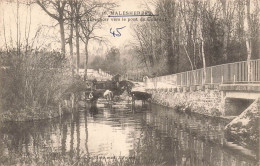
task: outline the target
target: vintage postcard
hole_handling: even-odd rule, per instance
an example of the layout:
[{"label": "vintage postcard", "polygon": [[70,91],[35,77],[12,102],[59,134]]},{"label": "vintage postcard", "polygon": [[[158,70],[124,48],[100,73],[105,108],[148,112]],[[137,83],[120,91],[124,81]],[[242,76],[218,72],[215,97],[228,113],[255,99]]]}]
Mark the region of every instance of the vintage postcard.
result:
[{"label": "vintage postcard", "polygon": [[259,0],[111,0],[0,0],[0,165],[64,165],[153,166],[251,166],[260,164],[259,137],[260,75],[260,6]]}]

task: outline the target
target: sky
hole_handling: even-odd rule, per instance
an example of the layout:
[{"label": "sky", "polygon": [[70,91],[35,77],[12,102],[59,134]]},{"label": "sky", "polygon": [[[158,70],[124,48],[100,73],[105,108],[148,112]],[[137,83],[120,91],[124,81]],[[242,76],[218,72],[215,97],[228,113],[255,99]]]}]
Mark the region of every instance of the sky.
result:
[{"label": "sky", "polygon": [[[31,7],[21,4],[20,3],[18,12],[19,28],[19,35],[21,39],[21,43],[25,43],[25,36],[29,36],[29,41],[34,44],[35,47],[38,47],[50,49],[60,49],[60,45],[59,26],[54,26],[58,24],[54,19],[50,18],[38,5],[34,5],[30,8]],[[132,24],[137,24],[141,21],[129,21],[127,17],[125,21],[123,21],[119,17],[120,21],[113,21],[110,17],[108,21],[104,22],[102,29],[97,29],[95,33],[107,39],[108,45],[104,46],[92,41],[89,48],[90,52],[94,52],[98,50],[102,53],[111,47],[124,47],[129,44],[133,40],[132,31]],[[8,3],[8,0],[0,0],[0,47],[5,49],[5,42],[9,45],[16,45],[17,33],[17,28],[16,24],[17,20],[17,3]],[[143,5],[146,1],[132,0],[117,0],[118,7],[114,11],[143,11]],[[117,32],[115,28],[123,28],[119,30],[122,36],[114,36],[110,33],[114,31]],[[32,42],[34,38],[37,33],[38,30],[38,38]],[[31,13],[31,25],[30,22],[30,11]],[[68,51],[68,44],[66,48]],[[22,0],[18,1],[22,3]],[[84,47],[81,48],[84,50]]]}]

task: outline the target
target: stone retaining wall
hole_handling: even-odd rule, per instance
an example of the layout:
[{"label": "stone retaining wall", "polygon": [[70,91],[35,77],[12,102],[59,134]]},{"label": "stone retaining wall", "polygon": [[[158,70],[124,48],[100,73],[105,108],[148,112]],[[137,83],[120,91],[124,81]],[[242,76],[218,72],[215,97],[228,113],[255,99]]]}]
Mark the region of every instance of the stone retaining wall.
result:
[{"label": "stone retaining wall", "polygon": [[169,90],[157,89],[150,89],[146,91],[151,94],[152,94],[152,101],[159,104],[166,106],[173,107],[181,107],[184,109],[189,109],[193,112],[195,112],[211,116],[219,116],[224,115],[223,106],[224,108],[224,102],[221,98],[221,93],[219,90],[215,89],[210,89],[196,88],[201,90],[191,91],[185,88],[182,89]]}]

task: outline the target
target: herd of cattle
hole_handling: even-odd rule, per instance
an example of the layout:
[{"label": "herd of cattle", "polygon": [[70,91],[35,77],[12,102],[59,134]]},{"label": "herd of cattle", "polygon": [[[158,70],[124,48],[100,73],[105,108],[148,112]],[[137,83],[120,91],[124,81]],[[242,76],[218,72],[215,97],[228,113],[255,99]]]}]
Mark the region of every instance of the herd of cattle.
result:
[{"label": "herd of cattle", "polygon": [[130,81],[126,80],[124,80],[120,81],[120,75],[116,75],[110,80],[104,81],[100,81],[92,80],[91,83],[91,87],[86,94],[89,100],[92,104],[95,104],[99,98],[106,98],[108,102],[109,101],[113,101],[113,100],[115,96],[119,96],[123,94],[126,91],[129,97],[130,96],[132,99],[132,101],[137,100],[142,100],[144,101],[149,99],[150,97],[151,99],[151,95],[145,92],[138,91],[134,91],[133,88],[135,85],[136,84]]}]

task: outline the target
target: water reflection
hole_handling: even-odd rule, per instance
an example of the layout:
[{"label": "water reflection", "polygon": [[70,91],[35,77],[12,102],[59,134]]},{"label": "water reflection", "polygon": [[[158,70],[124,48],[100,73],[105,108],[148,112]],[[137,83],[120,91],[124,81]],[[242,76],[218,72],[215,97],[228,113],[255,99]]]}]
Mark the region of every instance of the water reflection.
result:
[{"label": "water reflection", "polygon": [[97,114],[98,114],[98,109],[96,105],[91,105],[90,110],[89,110],[91,115],[93,116]]},{"label": "water reflection", "polygon": [[84,156],[135,156],[135,164],[150,163],[159,163],[163,165],[214,165],[218,166],[233,165],[256,165],[257,160],[234,150],[227,146],[224,137],[223,131],[225,124],[220,122],[199,117],[193,115],[181,114],[164,107],[153,105],[150,110],[143,111],[138,110],[134,113],[127,109],[103,108],[91,107],[74,114],[55,119],[34,122],[12,123],[3,123],[0,132],[0,164],[17,164],[24,161],[24,157],[27,156],[26,160],[33,160],[29,163],[41,163],[43,164],[49,160],[54,160],[62,156],[69,156],[69,158],[81,158]]}]

